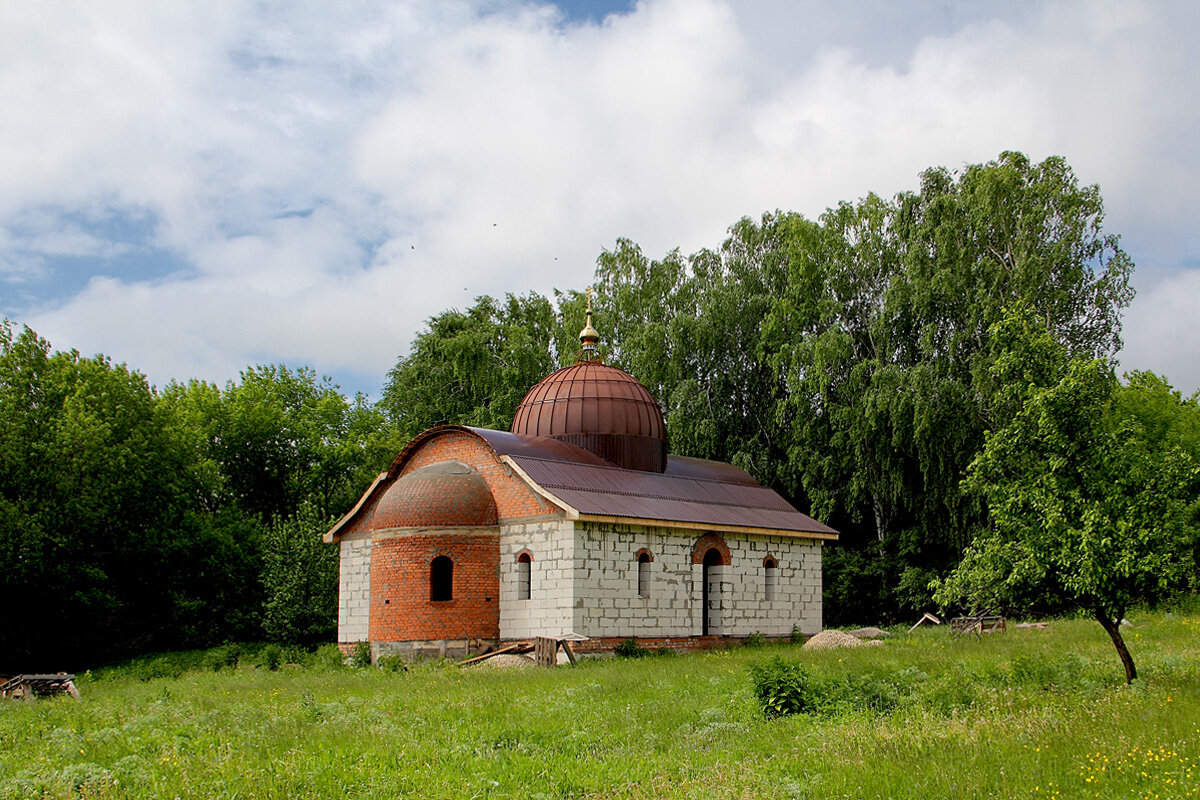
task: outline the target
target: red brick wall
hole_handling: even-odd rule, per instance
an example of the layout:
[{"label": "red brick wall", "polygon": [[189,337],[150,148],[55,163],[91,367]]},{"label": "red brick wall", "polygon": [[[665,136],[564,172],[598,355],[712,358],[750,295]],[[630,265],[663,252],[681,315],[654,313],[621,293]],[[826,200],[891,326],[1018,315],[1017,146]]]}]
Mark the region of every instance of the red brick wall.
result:
[{"label": "red brick wall", "polygon": [[[372,641],[402,641],[477,638],[499,638],[499,532],[482,533],[465,529],[379,539],[373,543],[371,559],[371,597],[369,637]],[[445,555],[454,562],[452,600],[435,602],[430,600],[430,564],[435,557]]]},{"label": "red brick wall", "polygon": [[505,464],[501,462],[489,445],[476,436],[463,431],[448,431],[434,436],[409,457],[401,474],[405,474],[433,463],[451,460],[458,460],[471,466],[478,471],[487,483],[495,500],[500,520],[563,512],[535,492]]},{"label": "red brick wall", "polygon": [[715,547],[720,553],[723,565],[728,566],[731,562],[731,557],[729,547],[722,537],[714,533],[710,533],[702,536],[698,539],[693,547],[692,564],[703,564],[705,555],[709,550]]},{"label": "red brick wall", "polygon": [[[598,637],[569,643],[574,653],[600,653],[612,651],[626,641],[633,640],[639,646],[650,651],[656,651],[662,649],[678,652],[685,652],[708,649],[730,647],[745,643],[751,637],[743,636],[697,636],[674,637]],[[785,636],[763,637],[767,641],[783,642],[791,638]]]}]

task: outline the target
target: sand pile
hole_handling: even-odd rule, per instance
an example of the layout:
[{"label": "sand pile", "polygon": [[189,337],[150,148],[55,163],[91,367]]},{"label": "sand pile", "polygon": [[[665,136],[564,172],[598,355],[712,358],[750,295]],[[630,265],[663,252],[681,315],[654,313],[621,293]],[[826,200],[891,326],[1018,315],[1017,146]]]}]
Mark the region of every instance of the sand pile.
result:
[{"label": "sand pile", "polygon": [[867,645],[878,645],[883,643],[878,640],[864,641],[848,633],[836,630],[828,629],[822,631],[811,638],[803,645],[803,649],[830,649],[842,647],[857,647]]}]

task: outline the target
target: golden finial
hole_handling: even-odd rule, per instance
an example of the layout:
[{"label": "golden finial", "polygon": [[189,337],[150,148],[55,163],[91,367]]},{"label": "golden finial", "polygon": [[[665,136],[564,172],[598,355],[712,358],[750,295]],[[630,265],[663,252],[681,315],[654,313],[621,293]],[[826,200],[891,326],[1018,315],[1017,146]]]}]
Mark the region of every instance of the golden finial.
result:
[{"label": "golden finial", "polygon": [[579,335],[581,351],[577,361],[598,361],[600,358],[597,346],[600,337],[598,331],[593,327],[591,319],[592,312],[591,301],[594,290],[590,285],[586,290],[587,299],[586,310],[586,323]]}]

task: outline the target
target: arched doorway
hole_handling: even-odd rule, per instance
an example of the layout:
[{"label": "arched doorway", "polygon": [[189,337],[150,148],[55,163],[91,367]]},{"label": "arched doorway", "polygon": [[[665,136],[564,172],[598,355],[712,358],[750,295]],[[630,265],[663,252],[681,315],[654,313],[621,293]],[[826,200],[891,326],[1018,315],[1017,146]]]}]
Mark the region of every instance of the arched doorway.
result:
[{"label": "arched doorway", "polygon": [[704,554],[702,564],[702,635],[711,635],[719,633],[721,629],[720,611],[721,607],[721,582],[723,577],[725,561],[722,552],[716,547],[710,547]]}]

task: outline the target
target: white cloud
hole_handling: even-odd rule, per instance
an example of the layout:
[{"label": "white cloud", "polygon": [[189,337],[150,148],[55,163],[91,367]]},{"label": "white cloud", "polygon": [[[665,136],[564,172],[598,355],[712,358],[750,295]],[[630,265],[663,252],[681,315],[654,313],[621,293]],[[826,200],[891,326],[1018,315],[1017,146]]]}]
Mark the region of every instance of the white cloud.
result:
[{"label": "white cloud", "polygon": [[1171,384],[1188,395],[1200,389],[1200,362],[1195,355],[1200,352],[1200,316],[1195,312],[1200,298],[1200,269],[1167,276],[1151,288],[1142,292],[1126,314],[1124,332],[1125,346],[1120,357],[1122,370],[1148,370],[1166,376]]},{"label": "white cloud", "polygon": [[[426,3],[339,7],[312,4],[282,9],[256,4],[16,4],[0,30],[0,101],[9,112],[0,133],[0,265],[0,278],[26,276],[53,253],[104,256],[107,243],[80,218],[128,215],[155,221],[153,244],[171,255],[171,272],[149,280],[95,279],[80,293],[28,307],[22,317],[59,346],[105,351],[148,372],[153,380],[231,377],[248,362],[278,360],[382,376],[428,316],[484,293],[582,286],[600,249],[627,235],[652,254],[717,245],[735,219],[779,207],[814,215],[841,200],[914,187],[919,169],[987,160],[1005,149],[1066,156],[1083,181],[1102,184],[1113,230],[1126,232],[1133,256],[1151,270],[1177,270],[1200,249],[1189,222],[1199,217],[1196,94],[1200,80],[1186,40],[1198,17],[1188,5],[1108,3],[1015,4],[948,20],[933,2],[901,16],[883,6],[738,3],[710,0],[650,0],[601,24],[566,24],[552,8],[517,4]],[[1142,297],[1131,311],[1126,358],[1135,358],[1139,314],[1153,303]],[[18,225],[36,211],[57,221],[35,236]],[[1200,287],[1184,272],[1174,291],[1200,297]]]}]

